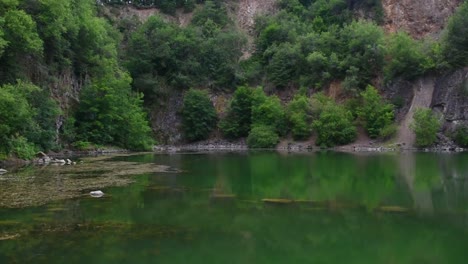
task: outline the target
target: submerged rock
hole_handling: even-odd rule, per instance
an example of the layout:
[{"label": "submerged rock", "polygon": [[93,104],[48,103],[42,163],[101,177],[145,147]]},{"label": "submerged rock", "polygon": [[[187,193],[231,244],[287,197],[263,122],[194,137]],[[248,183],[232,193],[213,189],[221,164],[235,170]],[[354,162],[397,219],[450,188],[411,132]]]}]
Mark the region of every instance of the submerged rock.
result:
[{"label": "submerged rock", "polygon": [[90,192],[90,196],[97,198],[104,196],[104,193],[100,190],[96,190],[98,191],[92,191]]}]

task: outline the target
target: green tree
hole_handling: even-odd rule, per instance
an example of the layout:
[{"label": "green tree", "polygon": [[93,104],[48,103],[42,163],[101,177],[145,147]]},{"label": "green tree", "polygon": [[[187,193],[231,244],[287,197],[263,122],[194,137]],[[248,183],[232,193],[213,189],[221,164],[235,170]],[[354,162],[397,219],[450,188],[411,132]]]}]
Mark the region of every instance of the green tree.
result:
[{"label": "green tree", "polygon": [[150,134],[151,130],[147,121],[146,115],[141,107],[141,96],[133,94],[130,87],[131,78],[124,72],[115,72],[112,77],[101,79],[96,79],[91,85],[84,87],[81,96],[80,107],[76,115],[77,139],[83,141],[88,141],[96,144],[115,145],[134,150],[147,150],[151,148],[153,141]]},{"label": "green tree", "polygon": [[185,93],[183,102],[182,117],[182,123],[185,136],[189,141],[194,141],[206,139],[214,128],[216,127],[217,121],[217,115],[214,107],[210,100],[206,91],[191,89]]},{"label": "green tree", "polygon": [[317,134],[317,139],[316,144],[320,146],[332,147],[336,145],[342,145],[350,143],[356,139],[356,129],[352,122],[352,114],[342,106],[338,105],[335,102],[331,101],[326,103],[325,103],[318,118],[313,123],[313,127]]},{"label": "green tree", "polygon": [[458,145],[462,147],[468,147],[468,126],[466,125],[460,125],[458,126],[457,126],[454,132],[453,138]]},{"label": "green tree", "polygon": [[386,131],[387,128],[393,124],[394,114],[394,106],[385,102],[374,87],[370,85],[368,85],[365,91],[361,92],[362,103],[360,105],[357,109],[357,114],[360,119],[364,122],[364,126],[368,134],[372,138],[376,138],[382,135],[382,131]]},{"label": "green tree", "polygon": [[445,58],[452,66],[457,67],[463,67],[468,65],[468,38],[466,37],[468,34],[468,2],[464,1],[450,19],[447,26],[446,30],[446,34],[443,38],[443,47]]},{"label": "green tree", "polygon": [[413,118],[415,120],[410,124],[410,128],[415,132],[416,136],[416,146],[421,147],[426,147],[432,145],[436,140],[436,135],[440,128],[441,124],[439,120],[432,111],[431,109],[427,108],[420,108],[415,111]]},{"label": "green tree", "polygon": [[286,122],[286,114],[280,100],[276,95],[270,96],[266,96],[261,87],[259,87],[253,90],[252,120],[252,128],[259,125],[268,126],[272,128],[277,134],[281,135],[285,135],[287,131]]},{"label": "green tree", "polygon": [[247,143],[250,149],[251,148],[271,148],[275,147],[279,140],[279,137],[274,128],[266,125],[260,124],[262,125],[254,125],[247,139]]},{"label": "green tree", "polygon": [[400,76],[407,79],[411,79],[421,75],[425,72],[431,69],[431,67],[435,64],[430,62],[431,58],[425,51],[421,42],[415,40],[405,32],[398,32],[389,37],[386,49],[386,59],[384,67],[384,76],[386,80],[390,80],[396,77]]},{"label": "green tree", "polygon": [[294,138],[299,140],[308,138],[312,132],[312,110],[311,101],[306,96],[302,95],[296,95],[293,100],[290,101],[287,108],[288,112],[288,118],[291,125],[291,130]]},{"label": "green tree", "polygon": [[233,95],[232,99],[227,110],[227,113],[225,118],[221,120],[219,125],[221,129],[225,136],[229,138],[234,138],[246,137],[249,133],[251,127],[252,105],[252,93],[251,89],[245,86],[241,86],[236,89]]}]

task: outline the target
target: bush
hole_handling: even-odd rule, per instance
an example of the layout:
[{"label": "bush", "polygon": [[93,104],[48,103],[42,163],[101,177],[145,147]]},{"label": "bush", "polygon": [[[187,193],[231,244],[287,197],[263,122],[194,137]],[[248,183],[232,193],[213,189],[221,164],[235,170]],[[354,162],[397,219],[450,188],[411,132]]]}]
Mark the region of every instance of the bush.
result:
[{"label": "bush", "polygon": [[433,113],[431,109],[427,108],[420,108],[415,111],[413,118],[415,120],[410,124],[410,128],[415,132],[416,136],[416,146],[420,147],[424,147],[432,145],[436,140],[436,135],[441,126],[439,120]]},{"label": "bush", "polygon": [[288,118],[291,125],[291,129],[294,139],[305,139],[311,135],[312,129],[312,109],[310,101],[306,96],[302,95],[298,95],[289,103],[288,108]]},{"label": "bush", "polygon": [[387,45],[386,56],[387,59],[384,66],[384,76],[387,81],[400,76],[406,79],[413,79],[431,69],[435,65],[430,61],[431,59],[427,51],[424,50],[423,43],[416,41],[406,33],[402,32],[398,32],[398,33],[391,35]]},{"label": "bush", "polygon": [[468,63],[468,38],[466,37],[468,34],[468,2],[465,1],[450,19],[447,28],[447,33],[443,40],[443,49],[445,58],[452,66],[457,67],[465,67]]},{"label": "bush", "polygon": [[286,122],[286,115],[283,107],[280,100],[277,96],[266,96],[260,87],[253,91],[252,122],[253,127],[261,125],[267,126],[271,126],[277,134],[281,135],[285,135],[287,131]]},{"label": "bush", "polygon": [[21,159],[29,160],[33,158],[37,151],[36,147],[32,143],[28,142],[26,138],[22,137],[18,137],[11,140],[11,151],[10,153]]},{"label": "bush", "polygon": [[342,106],[338,105],[334,102],[329,102],[324,105],[318,119],[313,122],[313,127],[318,134],[316,145],[328,147],[332,147],[336,145],[342,145],[350,143],[355,140],[356,136],[356,129],[352,122],[352,114],[348,111]]},{"label": "bush", "polygon": [[144,111],[142,107],[142,98],[140,94],[135,94],[131,92],[130,85],[131,79],[125,72],[116,72],[114,76],[97,80],[92,84],[83,88],[81,98],[80,107],[76,115],[77,136],[76,139],[82,141],[88,141],[96,144],[107,145],[115,145],[133,150],[150,150],[153,141],[150,134],[151,130]]},{"label": "bush", "polygon": [[228,108],[226,117],[220,122],[219,126],[226,137],[230,138],[236,138],[245,137],[249,134],[251,123],[252,96],[252,91],[248,87],[242,86],[237,88],[230,103]]},{"label": "bush", "polygon": [[468,147],[468,127],[467,125],[463,125],[461,126],[457,126],[456,130],[455,128],[454,137],[453,135],[454,140],[459,146],[464,147]]},{"label": "bush", "polygon": [[276,146],[276,145],[279,141],[279,137],[274,128],[270,126],[262,125],[258,125],[253,127],[247,139],[247,143],[250,148],[272,148]]},{"label": "bush", "polygon": [[199,90],[191,89],[186,92],[184,97],[182,113],[182,123],[185,136],[189,141],[193,141],[206,139],[209,135],[211,131],[215,128],[217,121],[217,115],[215,109],[210,100],[208,96],[207,92]]},{"label": "bush", "polygon": [[357,113],[359,118],[364,122],[364,126],[368,134],[371,138],[375,138],[381,136],[383,129],[386,129],[383,134],[387,137],[391,135],[391,126],[394,118],[393,105],[385,103],[377,91],[373,86],[368,85],[366,90],[361,93],[362,101],[361,106],[357,108]]}]

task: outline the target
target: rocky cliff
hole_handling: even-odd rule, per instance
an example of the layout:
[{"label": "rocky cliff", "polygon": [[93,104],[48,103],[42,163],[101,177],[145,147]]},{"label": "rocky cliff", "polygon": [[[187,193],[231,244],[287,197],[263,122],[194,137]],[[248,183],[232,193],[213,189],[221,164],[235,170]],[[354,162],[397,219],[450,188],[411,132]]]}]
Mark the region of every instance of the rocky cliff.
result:
[{"label": "rocky cliff", "polygon": [[437,37],[440,32],[444,27],[448,19],[463,0],[381,0],[385,15],[384,27],[390,32],[395,32],[399,30],[404,30],[410,33],[413,37],[420,38],[430,35]]}]

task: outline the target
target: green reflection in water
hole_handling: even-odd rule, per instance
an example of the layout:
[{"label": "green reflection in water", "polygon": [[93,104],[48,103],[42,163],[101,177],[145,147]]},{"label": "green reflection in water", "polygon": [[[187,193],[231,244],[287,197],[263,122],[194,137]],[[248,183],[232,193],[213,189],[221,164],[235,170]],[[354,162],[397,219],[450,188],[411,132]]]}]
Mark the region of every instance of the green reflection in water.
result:
[{"label": "green reflection in water", "polygon": [[[465,263],[467,257],[468,233],[468,185],[464,182],[468,177],[468,154],[436,154],[432,153],[364,155],[331,152],[302,154],[282,154],[267,152],[237,153],[151,155],[116,157],[111,162],[129,162],[154,163],[180,169],[181,173],[148,173],[134,176],[135,183],[124,187],[105,188],[106,196],[100,200],[86,197],[53,202],[44,206],[15,209],[0,209],[0,252],[0,263],[329,263]],[[268,204],[261,201],[266,198],[295,200],[295,204]]]}]

